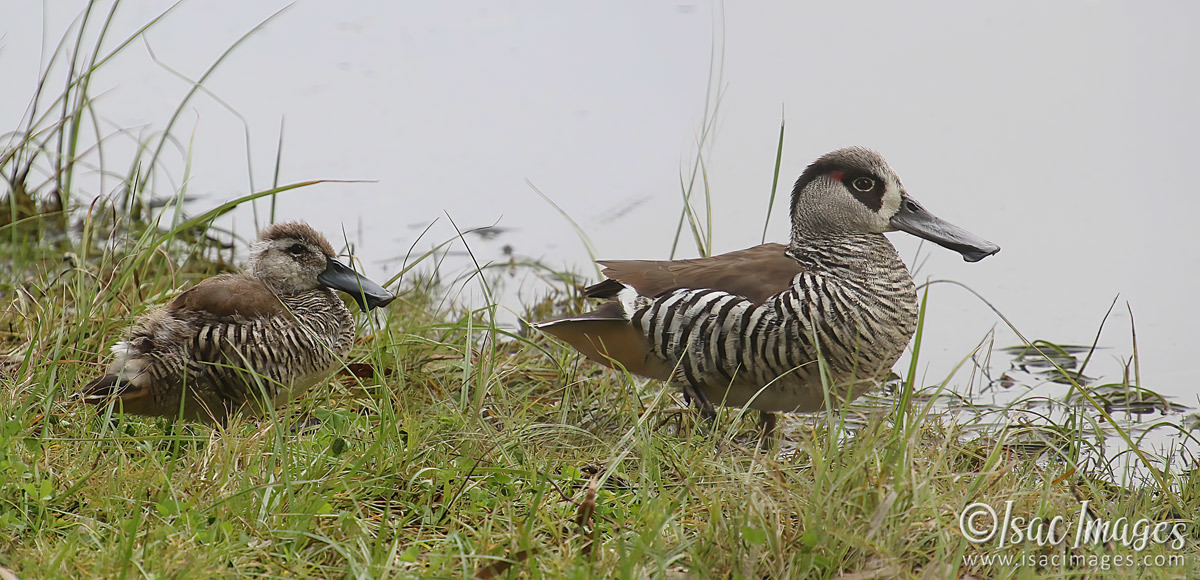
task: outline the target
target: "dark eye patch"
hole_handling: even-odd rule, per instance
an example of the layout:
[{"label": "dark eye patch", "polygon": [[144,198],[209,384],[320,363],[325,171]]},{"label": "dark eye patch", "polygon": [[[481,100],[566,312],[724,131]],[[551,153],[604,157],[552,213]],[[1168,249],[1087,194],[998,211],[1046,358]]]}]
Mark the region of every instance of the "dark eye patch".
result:
[{"label": "dark eye patch", "polygon": [[[885,188],[882,180],[872,174],[860,171],[846,171],[843,175],[841,182],[854,197],[873,211],[879,211],[882,207],[882,199]],[[861,188],[868,185],[866,191]]]},{"label": "dark eye patch", "polygon": [[296,243],[287,248],[287,251],[292,254],[297,256],[303,254],[307,252],[307,247],[300,243]]}]

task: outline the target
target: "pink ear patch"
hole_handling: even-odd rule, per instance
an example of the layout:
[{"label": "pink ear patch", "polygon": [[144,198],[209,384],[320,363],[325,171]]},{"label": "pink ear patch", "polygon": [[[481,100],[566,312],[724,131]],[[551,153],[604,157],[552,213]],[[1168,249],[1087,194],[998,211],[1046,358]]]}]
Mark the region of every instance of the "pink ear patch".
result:
[{"label": "pink ear patch", "polygon": [[828,174],[830,178],[836,181],[841,182],[844,177],[844,171],[833,171]]}]

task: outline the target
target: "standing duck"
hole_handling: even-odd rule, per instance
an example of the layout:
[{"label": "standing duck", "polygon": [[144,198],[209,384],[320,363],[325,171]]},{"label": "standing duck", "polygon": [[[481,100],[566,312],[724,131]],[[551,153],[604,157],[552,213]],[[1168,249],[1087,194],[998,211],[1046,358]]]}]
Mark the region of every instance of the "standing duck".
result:
[{"label": "standing duck", "polygon": [[[563,340],[594,361],[678,386],[706,417],[714,414],[713,404],[759,409],[765,442],[774,430],[777,412],[811,412],[858,397],[886,377],[915,332],[919,306],[911,274],[883,232],[902,230],[960,253],[970,263],[999,252],[999,247],[931,214],[906,192],[899,178],[879,153],[855,146],[828,153],[807,167],[794,186],[791,202],[791,241],[786,245],[771,243],[707,258],[664,261],[601,261],[606,280],[584,290],[584,296],[608,300],[594,311],[535,324],[537,328]],[[825,359],[829,373],[823,382],[817,356]]]},{"label": "standing duck", "polygon": [[341,290],[353,297],[363,311],[388,304],[395,296],[335,259],[334,250],[326,238],[305,223],[289,222],[269,226],[251,247],[248,272],[209,277],[173,299],[168,306],[145,315],[127,338],[111,348],[116,357],[105,374],[83,387],[83,400],[96,405],[116,400],[118,410],[132,414],[224,423],[229,415],[241,410],[257,416],[294,398],[331,374],[350,350],[355,332],[352,317],[344,302],[331,289]]}]

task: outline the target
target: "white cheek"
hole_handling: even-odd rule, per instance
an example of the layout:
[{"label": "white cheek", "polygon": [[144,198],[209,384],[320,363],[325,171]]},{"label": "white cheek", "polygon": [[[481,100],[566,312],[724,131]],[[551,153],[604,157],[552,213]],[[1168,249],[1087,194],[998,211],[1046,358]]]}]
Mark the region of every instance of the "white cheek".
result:
[{"label": "white cheek", "polygon": [[878,224],[882,231],[888,231],[892,229],[890,225],[890,220],[899,210],[902,199],[898,190],[894,188],[889,188],[882,198],[882,205],[880,209],[876,214]]}]

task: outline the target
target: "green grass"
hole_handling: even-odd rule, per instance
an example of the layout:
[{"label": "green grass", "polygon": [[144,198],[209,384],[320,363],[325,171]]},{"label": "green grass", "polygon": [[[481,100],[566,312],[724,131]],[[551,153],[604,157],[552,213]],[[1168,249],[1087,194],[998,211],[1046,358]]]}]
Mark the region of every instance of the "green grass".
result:
[{"label": "green grass", "polygon": [[[103,347],[118,338],[131,316],[170,297],[171,280],[153,279],[126,293],[99,291],[83,283],[62,282],[64,297],[37,303],[35,316],[6,318],[24,363],[5,372],[0,435],[0,547],[5,565],[26,578],[135,577],[204,578],[342,578],[468,577],[489,569],[504,577],[836,578],[850,572],[862,577],[1039,576],[1090,577],[1092,571],[961,566],[963,555],[1068,553],[1024,544],[1012,549],[979,549],[958,532],[957,513],[977,500],[1002,508],[1011,499],[1016,514],[1073,517],[1083,498],[1108,521],[1127,515],[1165,521],[1178,516],[1154,489],[1124,490],[1054,461],[1041,461],[1006,444],[1003,437],[969,439],[959,427],[920,413],[876,416],[854,434],[829,429],[823,418],[790,425],[791,445],[777,456],[753,451],[751,422],[726,409],[714,430],[697,429],[656,384],[645,385],[588,363],[539,336],[497,342],[484,314],[439,307],[436,295],[409,287],[373,328],[364,328],[355,352],[357,378],[346,373],[287,409],[277,421],[234,420],[225,429],[104,415],[68,399],[99,368]],[[1179,484],[1190,524],[1200,491],[1190,473]],[[1190,565],[1126,571],[1141,577],[1173,577],[1196,568]],[[294,433],[287,427],[306,412],[323,420],[314,430]],[[1135,553],[1130,549],[1102,545],[1071,553],[1098,556]],[[1151,545],[1144,554],[1196,553],[1190,532],[1185,551]],[[547,315],[548,301],[532,315]]]},{"label": "green grass", "polygon": [[[120,189],[94,206],[73,188],[100,147],[84,146],[92,114],[87,78],[110,57],[66,48],[60,58],[78,63],[58,97],[43,92],[26,126],[10,135],[1,152],[4,261],[0,279],[0,570],[24,578],[407,578],[414,577],[619,578],[753,578],[1200,577],[1196,532],[1200,487],[1194,471],[1177,464],[1138,486],[1118,485],[1105,469],[1129,453],[1107,458],[1097,447],[1111,428],[1103,416],[1079,413],[1038,425],[1011,425],[988,430],[951,422],[933,402],[958,383],[918,384],[915,363],[899,390],[859,417],[857,410],[787,420],[787,444],[768,454],[754,450],[752,414],[724,408],[711,430],[700,425],[662,387],[593,365],[546,337],[496,327],[494,305],[473,309],[448,301],[457,288],[440,286],[431,250],[403,268],[400,297],[382,313],[360,320],[359,340],[345,370],[269,420],[235,419],[223,428],[127,417],[81,405],[71,397],[103,368],[111,346],[137,318],[200,278],[234,267],[206,226],[233,207],[313,182],[270,187],[189,218],[179,203],[152,212],[147,188],[172,125],[128,159],[104,159]],[[1027,518],[1064,516],[1072,525],[1085,499],[1093,517],[1185,523],[1182,548],[1152,543],[1139,552],[1116,541],[1072,549],[1023,542],[1007,547],[967,542],[959,528],[959,514],[976,501]],[[700,156],[681,186],[687,223],[700,253],[712,247],[712,214],[689,209],[695,187],[710,196]],[[548,272],[564,282],[561,292],[527,307],[527,320],[583,309],[566,273]],[[1056,556],[1083,556],[1083,564],[1014,566],[965,560],[979,556]],[[1113,556],[1187,556],[1187,561],[1148,567],[1110,567]],[[496,283],[487,270],[454,284]],[[298,433],[290,427],[309,414],[322,422]]]}]

